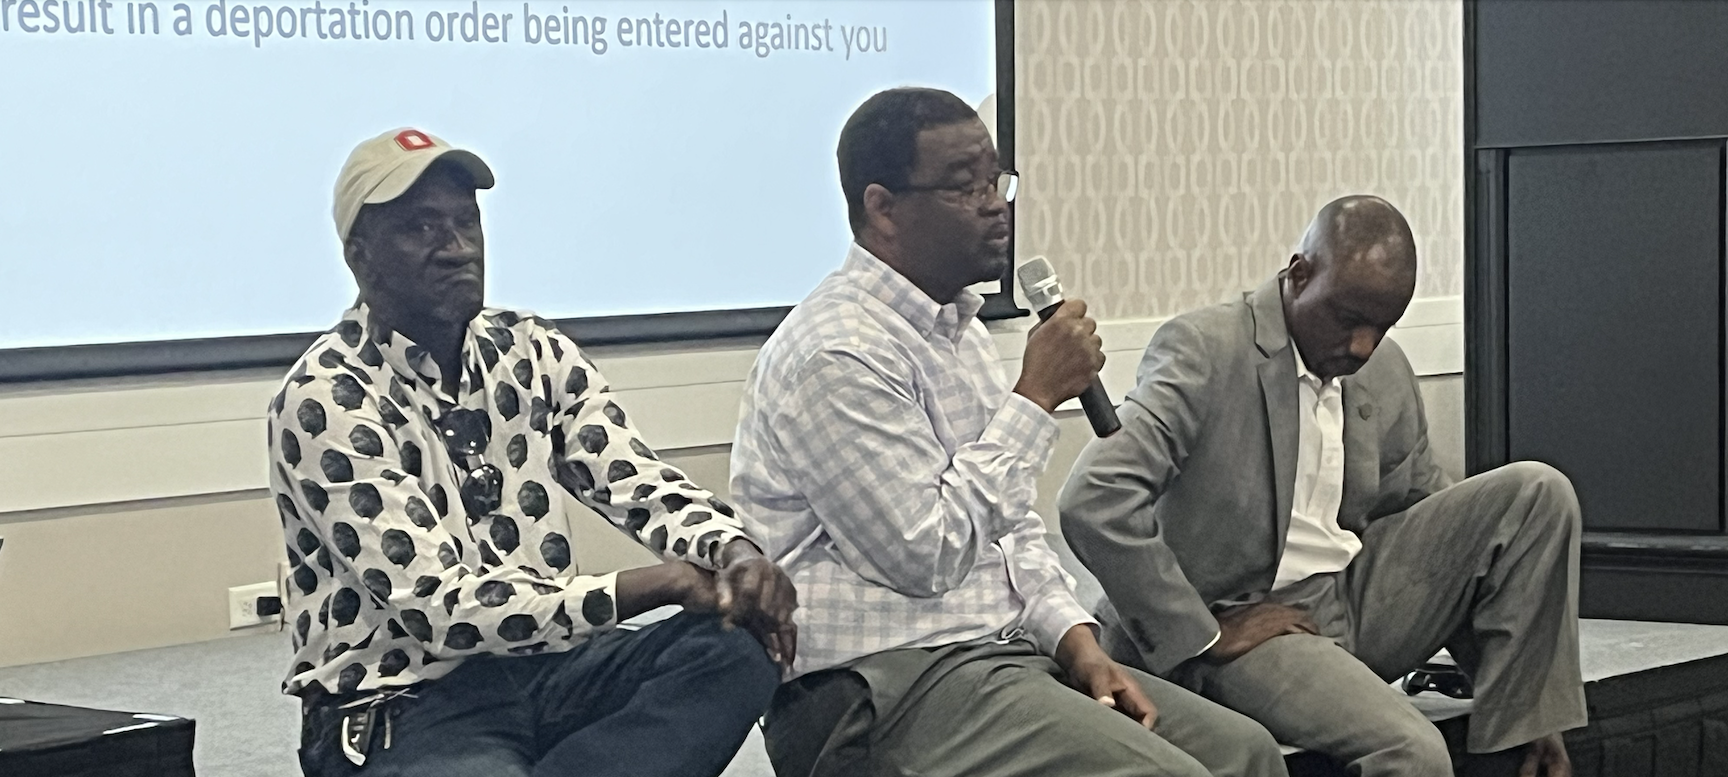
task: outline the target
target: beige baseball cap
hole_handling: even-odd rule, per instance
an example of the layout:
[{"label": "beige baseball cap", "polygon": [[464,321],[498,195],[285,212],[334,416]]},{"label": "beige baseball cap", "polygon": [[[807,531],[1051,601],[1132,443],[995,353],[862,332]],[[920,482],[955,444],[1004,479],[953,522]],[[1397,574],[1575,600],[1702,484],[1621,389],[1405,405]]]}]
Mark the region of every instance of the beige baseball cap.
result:
[{"label": "beige baseball cap", "polygon": [[362,206],[392,201],[408,190],[435,161],[446,159],[458,165],[471,175],[477,188],[490,190],[495,184],[494,175],[485,162],[471,152],[454,148],[442,139],[417,129],[399,128],[384,133],[360,144],[351,152],[337,180],[334,195],[334,216],[339,238],[345,242]]}]

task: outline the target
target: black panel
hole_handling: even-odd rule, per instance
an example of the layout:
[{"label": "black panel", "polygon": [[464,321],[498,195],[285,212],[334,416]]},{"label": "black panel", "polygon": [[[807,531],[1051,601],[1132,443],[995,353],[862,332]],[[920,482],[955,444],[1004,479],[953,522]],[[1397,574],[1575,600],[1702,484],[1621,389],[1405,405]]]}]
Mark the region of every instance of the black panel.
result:
[{"label": "black panel", "polygon": [[1728,575],[1723,574],[1728,562],[1720,559],[1682,567],[1642,560],[1618,563],[1586,556],[1580,578],[1580,617],[1591,618],[1728,625]]},{"label": "black panel", "polygon": [[1507,418],[1510,457],[1552,463],[1573,478],[1588,528],[1718,532],[1721,528],[1721,441],[1722,143],[1697,143],[1514,151],[1509,154],[1507,171]]},{"label": "black panel", "polygon": [[[1001,168],[1008,170],[1017,170],[1015,152],[1017,126],[1015,110],[1015,31],[1014,0],[995,0],[996,66],[996,141]],[[1000,282],[999,292],[985,296],[985,303],[977,315],[985,321],[1030,316],[1030,311],[1020,308],[1014,297],[1014,263],[1010,261]],[[1009,257],[1015,256],[1015,238],[1012,231],[1009,238]],[[1010,203],[1010,218],[1014,218],[1015,206]]]},{"label": "black panel", "polygon": [[1517,0],[1482,0],[1474,5],[1475,146],[1509,147],[1574,143],[1728,136],[1728,1],[1688,1],[1571,0],[1564,2]]},{"label": "black panel", "polygon": [[1507,463],[1506,386],[1506,234],[1505,209],[1507,152],[1503,150],[1482,150],[1467,155],[1474,163],[1467,176],[1466,244],[1474,260],[1465,263],[1465,405],[1466,419],[1465,466],[1471,476]]},{"label": "black panel", "polygon": [[1720,535],[1668,535],[1586,532],[1583,538],[1579,600],[1580,616],[1586,618],[1728,624],[1728,538]]}]

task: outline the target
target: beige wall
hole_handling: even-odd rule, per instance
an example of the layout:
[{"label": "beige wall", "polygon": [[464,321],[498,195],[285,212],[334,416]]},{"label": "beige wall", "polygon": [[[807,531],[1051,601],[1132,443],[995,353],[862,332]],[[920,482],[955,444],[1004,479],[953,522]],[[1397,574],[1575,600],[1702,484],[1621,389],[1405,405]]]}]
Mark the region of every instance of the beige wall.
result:
[{"label": "beige wall", "polygon": [[[1460,9],[1450,0],[1229,1],[1219,0],[1018,0],[1019,165],[1027,180],[1018,215],[1021,254],[1048,253],[1073,291],[1094,301],[1100,319],[1163,317],[1251,286],[1278,267],[1312,210],[1342,192],[1367,191],[1388,196],[1410,215],[1424,260],[1418,297],[1450,297],[1460,293],[1461,177]],[[0,514],[0,666],[228,637],[226,587],[272,580],[283,551],[278,520],[262,490]],[[1422,380],[1436,454],[1455,475],[1462,467],[1462,383],[1452,374]],[[648,555],[593,517],[577,544],[578,562],[589,572],[648,562]],[[1057,454],[1040,484],[1044,514],[1089,430],[1077,415],[1067,414]],[[726,445],[668,450],[667,457],[703,483],[725,491]],[[32,425],[33,401],[0,397],[0,439]],[[735,385],[717,383],[702,392],[704,413],[718,418],[735,405]],[[29,469],[29,451],[0,446],[0,468]],[[98,460],[105,453],[87,437],[55,437]],[[105,405],[99,389],[79,385],[93,404],[66,412],[89,413]],[[237,389],[227,401],[252,409],[263,401]],[[147,419],[117,419],[118,426],[143,425]],[[193,376],[214,386],[231,378]],[[51,385],[21,393],[55,393]]]},{"label": "beige wall", "polygon": [[284,556],[282,532],[271,501],[259,492],[0,515],[0,535],[6,538],[0,553],[0,667],[207,640],[227,635],[227,587],[275,580],[277,562]]},{"label": "beige wall", "polygon": [[1222,299],[1257,284],[1284,264],[1308,220],[1321,204],[1346,193],[1373,193],[1386,197],[1405,212],[1417,237],[1421,259],[1418,298],[1461,294],[1462,199],[1462,4],[1453,0],[1019,0],[1016,4],[1017,165],[1024,175],[1017,241],[1022,256],[1049,255],[1069,290],[1087,298],[1102,318],[1162,317]]}]

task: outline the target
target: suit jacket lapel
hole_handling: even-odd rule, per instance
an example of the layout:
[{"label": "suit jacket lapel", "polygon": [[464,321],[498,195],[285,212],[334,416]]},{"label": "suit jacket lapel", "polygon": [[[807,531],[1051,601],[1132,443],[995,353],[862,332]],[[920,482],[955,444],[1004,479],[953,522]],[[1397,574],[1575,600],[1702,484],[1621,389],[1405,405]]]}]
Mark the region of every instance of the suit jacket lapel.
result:
[{"label": "suit jacket lapel", "polygon": [[1379,489],[1379,419],[1374,416],[1377,410],[1373,395],[1352,376],[1342,381],[1344,417],[1344,473],[1338,522],[1341,528],[1359,533],[1367,529],[1366,514]]},{"label": "suit jacket lapel", "polygon": [[1296,371],[1282,309],[1281,274],[1246,296],[1254,320],[1256,345],[1264,359],[1257,367],[1267,415],[1275,499],[1273,521],[1278,530],[1274,533],[1274,559],[1281,558],[1291,513],[1299,431]]}]

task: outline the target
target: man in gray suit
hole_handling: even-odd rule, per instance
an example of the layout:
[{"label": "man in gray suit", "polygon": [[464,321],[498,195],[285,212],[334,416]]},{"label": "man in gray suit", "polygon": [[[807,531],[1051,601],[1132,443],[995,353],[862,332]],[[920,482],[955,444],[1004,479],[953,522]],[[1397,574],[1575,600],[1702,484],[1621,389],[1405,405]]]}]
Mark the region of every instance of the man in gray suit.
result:
[{"label": "man in gray suit", "polygon": [[1467,746],[1473,753],[1525,748],[1523,774],[1571,775],[1560,732],[1586,723],[1577,641],[1576,596],[1580,525],[1577,500],[1566,477],[1544,464],[1515,463],[1454,484],[1432,461],[1416,377],[1399,347],[1383,337],[1408,307],[1416,282],[1416,252],[1410,228],[1395,208],[1377,197],[1348,197],[1329,204],[1317,215],[1285,271],[1240,300],[1178,316],[1158,329],[1139,367],[1138,384],[1120,408],[1123,432],[1089,444],[1060,497],[1061,521],[1068,541],[1108,594],[1105,647],[1119,660],[1176,680],[1260,722],[1282,742],[1332,756],[1360,775],[1451,775],[1447,749],[1437,730],[1387,684],[1446,647],[1474,680],[1476,693]]}]

